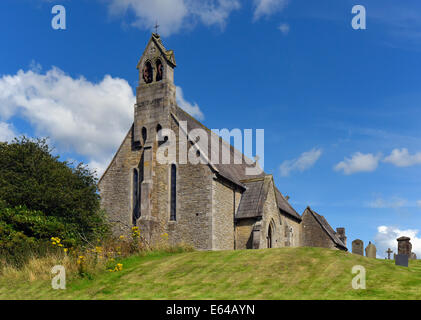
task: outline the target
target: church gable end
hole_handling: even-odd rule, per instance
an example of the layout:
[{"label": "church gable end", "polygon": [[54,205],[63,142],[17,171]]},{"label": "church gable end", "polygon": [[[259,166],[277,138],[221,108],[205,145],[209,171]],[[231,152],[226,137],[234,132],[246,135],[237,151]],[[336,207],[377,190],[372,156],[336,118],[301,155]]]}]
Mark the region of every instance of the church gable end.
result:
[{"label": "church gable end", "polygon": [[334,248],[347,251],[347,249],[342,242],[338,239],[333,230],[324,217],[319,215],[315,212],[309,207],[307,207],[302,216],[302,245],[305,246],[317,247]]}]

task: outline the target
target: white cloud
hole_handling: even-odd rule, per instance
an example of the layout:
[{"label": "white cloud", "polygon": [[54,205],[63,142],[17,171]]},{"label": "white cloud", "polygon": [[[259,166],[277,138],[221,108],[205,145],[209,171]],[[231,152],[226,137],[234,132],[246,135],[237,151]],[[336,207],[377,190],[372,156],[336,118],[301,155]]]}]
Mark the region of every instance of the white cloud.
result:
[{"label": "white cloud", "polygon": [[195,103],[192,104],[184,99],[184,96],[183,91],[181,87],[177,86],[176,89],[176,97],[178,106],[187,112],[191,115],[199,119],[199,120],[203,120],[204,116],[198,105]]},{"label": "white cloud", "polygon": [[416,203],[418,207],[421,207],[421,200],[418,200]]},{"label": "white cloud", "polygon": [[298,171],[302,172],[312,167],[318,160],[322,154],[322,149],[313,149],[309,151],[302,153],[299,158],[291,160],[287,160],[282,163],[280,167],[281,176],[285,177],[290,175],[290,173],[294,171]]},{"label": "white cloud", "polygon": [[13,140],[13,138],[17,136],[17,134],[14,129],[13,127],[14,126],[9,123],[4,122],[0,122],[0,142],[9,142]]},{"label": "white cloud", "polygon": [[357,152],[350,158],[345,158],[345,160],[337,164],[334,168],[335,171],[342,171],[343,169],[344,174],[349,175],[359,172],[371,172],[376,170],[378,166],[379,161],[382,155],[364,154]]},{"label": "white cloud", "polygon": [[38,136],[48,136],[60,152],[75,152],[96,163],[100,163],[109,158],[119,145],[127,132],[133,119],[133,107],[135,100],[132,90],[127,81],[107,75],[98,83],[93,83],[81,77],[74,79],[57,68],[53,68],[44,74],[33,71],[18,71],[16,75],[5,75],[0,78],[0,118],[7,120],[14,115],[23,118],[30,123]]},{"label": "white cloud", "polygon": [[207,26],[216,25],[220,26],[221,28],[225,27],[228,18],[232,11],[238,10],[241,6],[240,1],[236,0],[220,0],[216,1],[212,0],[207,0],[203,1],[197,0],[186,1],[190,8],[191,14],[200,17],[201,22]]},{"label": "white cloud", "polygon": [[394,149],[390,155],[384,159],[384,162],[390,163],[396,166],[401,167],[407,167],[419,164],[421,164],[421,152],[412,155],[410,154],[409,153],[408,149],[404,148],[402,149]]},{"label": "white cloud", "polygon": [[106,157],[103,159],[98,160],[100,161],[92,160],[88,163],[89,168],[94,169],[95,169],[98,177],[99,178],[101,177],[107,168],[110,163],[112,159],[112,156],[108,157]]},{"label": "white cloud", "polygon": [[2,122],[0,122],[0,142],[9,142],[17,135],[12,125],[8,123]]},{"label": "white cloud", "polygon": [[289,1],[290,0],[254,0],[255,9],[254,14],[254,19],[255,21],[260,19],[261,17],[265,16],[269,16],[277,12],[281,11],[288,5]]},{"label": "white cloud", "polygon": [[[40,73],[41,67],[27,71],[20,70],[14,75],[3,75],[0,79],[0,120],[7,120],[14,116],[25,119],[34,129],[37,136],[48,136],[60,152],[74,152],[86,158],[89,165],[97,170],[100,176],[104,171],[133,122],[133,107],[136,101],[132,89],[126,80],[107,75],[98,83],[91,82],[82,77],[78,78],[73,78],[59,69],[54,67],[44,74]],[[179,105],[193,116],[203,119],[203,115],[198,105],[189,103],[184,99],[182,89],[177,86],[177,101]],[[16,135],[12,125],[5,122],[0,122],[0,141],[9,141]]]},{"label": "white cloud", "polygon": [[107,0],[109,4],[109,12],[113,15],[123,15],[126,11],[130,11],[134,13],[136,17],[132,25],[141,29],[152,30],[157,21],[160,26],[159,33],[164,36],[168,36],[179,32],[187,27],[190,27],[199,21],[207,26],[216,25],[224,29],[227,20],[232,11],[240,9],[240,0],[140,0]]},{"label": "white cloud", "polygon": [[289,24],[285,23],[282,23],[278,28],[281,32],[282,34],[287,35],[289,33],[290,29],[290,28]]},{"label": "white cloud", "polygon": [[402,236],[406,236],[411,238],[412,251],[416,253],[417,257],[421,257],[421,238],[417,237],[419,231],[412,229],[402,230],[396,227],[388,226],[378,226],[378,231],[375,237],[375,242],[377,249],[377,253],[379,257],[383,257],[387,256],[385,252],[389,247],[397,254],[397,241],[396,239]]},{"label": "white cloud", "polygon": [[393,197],[389,200],[386,200],[380,197],[375,199],[375,200],[368,203],[368,207],[373,208],[400,208],[408,205],[408,200],[397,197]]}]

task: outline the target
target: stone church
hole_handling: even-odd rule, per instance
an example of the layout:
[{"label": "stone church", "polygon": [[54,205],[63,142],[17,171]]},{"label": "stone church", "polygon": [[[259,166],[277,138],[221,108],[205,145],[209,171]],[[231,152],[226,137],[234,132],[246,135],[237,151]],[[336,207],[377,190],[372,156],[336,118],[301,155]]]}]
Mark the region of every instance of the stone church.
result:
[{"label": "stone church", "polygon": [[[196,164],[180,162],[178,152],[174,163],[161,164],[157,159],[157,150],[168,138],[160,136],[165,128],[170,129],[175,133],[177,150],[184,147],[194,150],[198,156],[208,160],[207,156],[213,152],[208,146],[190,137],[189,132],[196,129],[204,130],[212,142],[218,142],[229,151],[231,159],[240,154],[237,150],[179,107],[176,102],[176,88],[174,84],[174,71],[176,64],[174,52],[165,48],[159,35],[154,32],[137,66],[139,78],[134,109],[134,121],[125,138],[99,182],[101,201],[116,234],[127,234],[133,226],[138,226],[146,239],[152,242],[158,240],[162,234],[167,233],[170,244],[187,243],[200,250],[219,250],[252,249],[283,247],[314,246],[346,250],[345,228],[338,228],[336,233],[324,218],[308,207],[302,215],[298,214],[277,188],[272,175],[264,173],[250,175],[246,173],[247,168],[259,165],[249,160],[238,163],[222,164],[218,162],[207,161]],[[241,159],[246,158],[240,153]]]}]

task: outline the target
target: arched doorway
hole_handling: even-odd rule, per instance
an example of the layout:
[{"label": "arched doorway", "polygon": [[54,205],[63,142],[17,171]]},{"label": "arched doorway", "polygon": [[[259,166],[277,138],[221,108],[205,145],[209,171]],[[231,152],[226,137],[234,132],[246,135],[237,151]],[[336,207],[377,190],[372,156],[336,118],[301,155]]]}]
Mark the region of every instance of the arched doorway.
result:
[{"label": "arched doorway", "polygon": [[267,243],[267,248],[272,248],[273,246],[273,232],[272,223],[270,223],[269,226],[268,230]]}]

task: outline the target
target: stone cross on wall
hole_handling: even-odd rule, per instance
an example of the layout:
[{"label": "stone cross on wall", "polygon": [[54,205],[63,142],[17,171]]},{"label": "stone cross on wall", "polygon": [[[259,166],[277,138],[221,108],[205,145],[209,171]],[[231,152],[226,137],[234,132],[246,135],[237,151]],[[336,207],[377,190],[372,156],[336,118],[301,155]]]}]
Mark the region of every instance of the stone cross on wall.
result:
[{"label": "stone cross on wall", "polygon": [[387,259],[390,260],[391,259],[391,255],[393,252],[389,247],[388,250],[386,252],[388,255]]}]

